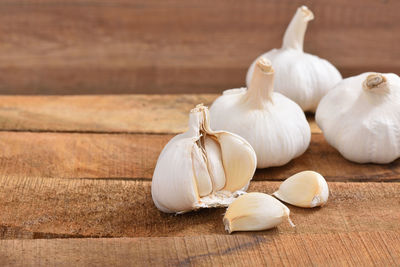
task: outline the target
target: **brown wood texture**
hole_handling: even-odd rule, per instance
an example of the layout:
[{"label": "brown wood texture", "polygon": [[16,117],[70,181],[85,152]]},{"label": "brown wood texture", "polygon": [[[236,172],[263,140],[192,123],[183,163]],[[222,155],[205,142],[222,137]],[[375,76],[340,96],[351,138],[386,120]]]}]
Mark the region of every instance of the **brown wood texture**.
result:
[{"label": "brown wood texture", "polygon": [[310,23],[305,40],[305,50],[327,59],[334,63],[345,76],[358,74],[365,71],[400,72],[400,22],[398,18],[400,1],[366,0],[351,1],[345,0],[331,1],[327,0],[237,1],[226,0],[184,1],[170,0],[161,2],[153,0],[139,1],[118,0],[114,1],[94,0],[56,0],[8,0],[0,2],[0,94],[60,94],[137,93],[202,93],[219,92],[223,89],[243,86],[247,68],[256,57],[267,50],[280,46],[284,31],[297,7],[303,4],[308,5],[315,14],[315,20]]},{"label": "brown wood texture", "polygon": [[[173,135],[114,134],[91,134],[57,133],[5,132],[0,132],[0,176],[7,177],[41,177],[58,179],[63,178],[93,178],[116,179],[139,179],[150,180],[160,152]],[[313,134],[311,144],[306,153],[284,166],[257,170],[254,180],[283,180],[296,173],[305,170],[313,170],[321,173],[329,181],[400,181],[400,160],[385,165],[373,164],[361,164],[353,163],[343,158],[335,149],[328,145],[321,134]]]},{"label": "brown wood texture", "polygon": [[278,236],[242,235],[229,236],[225,235],[210,235],[164,238],[124,238],[116,239],[22,240],[6,240],[0,241],[0,263],[4,266],[145,266],[289,266],[396,266],[400,261],[400,232],[352,232],[350,233],[304,234],[283,234]]},{"label": "brown wood texture", "polygon": [[[210,106],[219,95],[215,94],[194,95],[184,94],[180,95],[127,95],[67,96],[0,96],[0,130],[17,131],[50,131],[73,132],[142,133],[180,133],[187,129],[188,118],[190,110],[200,103]],[[308,115],[313,134],[321,131],[311,115]]]},{"label": "brown wood texture", "polygon": [[[206,209],[177,216],[163,213],[157,210],[151,198],[151,183],[147,181],[105,179],[58,179],[23,177],[2,177],[0,179],[0,225],[3,229],[1,238],[40,238],[63,237],[139,237],[182,236],[216,234],[225,234],[222,219],[225,209]],[[296,225],[293,229],[287,221],[275,229],[256,233],[261,235],[276,236],[283,234],[300,234],[345,233],[361,231],[400,231],[400,183],[346,183],[330,182],[330,198],[328,204],[322,208],[310,209],[298,208],[288,205],[291,211],[291,218]],[[271,193],[278,189],[280,182],[261,181],[252,182],[248,191]]]}]

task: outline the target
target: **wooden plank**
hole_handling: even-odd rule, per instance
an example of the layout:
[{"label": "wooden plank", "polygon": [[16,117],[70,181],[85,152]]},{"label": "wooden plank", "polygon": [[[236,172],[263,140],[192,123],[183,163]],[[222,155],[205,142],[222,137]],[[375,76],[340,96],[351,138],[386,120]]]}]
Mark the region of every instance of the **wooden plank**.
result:
[{"label": "wooden plank", "polygon": [[[190,110],[200,103],[210,106],[218,94],[209,94],[207,95],[129,95],[119,96],[115,95],[89,96],[0,96],[0,130],[25,131],[52,131],[75,132],[118,132],[141,133],[180,133],[187,129],[188,118]],[[321,132],[310,114],[308,116],[313,133]]]},{"label": "wooden plank", "polygon": [[208,235],[167,238],[128,238],[106,239],[64,239],[42,240],[0,240],[0,263],[4,266],[105,266],[234,266],[259,266],[263,265],[276,266],[395,266],[400,264],[400,232],[353,232],[351,233],[304,234],[291,235],[287,233],[275,236],[245,235],[236,235],[232,236],[222,235],[212,236]]},{"label": "wooden plank", "polygon": [[[1,238],[13,238],[12,232],[19,238],[47,237],[147,237],[225,234],[222,219],[225,209],[207,209],[176,216],[159,212],[154,206],[151,196],[151,183],[147,181],[104,179],[58,179],[23,177],[8,177],[0,176],[0,225],[8,235]],[[286,222],[272,230],[260,232],[269,236],[278,236],[282,234],[302,234],[346,233],[358,231],[400,231],[400,204],[400,183],[346,183],[330,182],[330,200],[324,208],[304,209],[290,206],[291,218],[297,227],[293,228]],[[249,191],[272,193],[279,187],[279,182],[263,182],[251,182]]]},{"label": "wooden plank", "polygon": [[[57,178],[86,178],[127,179],[151,179],[159,154],[167,142],[171,139],[172,135],[84,134],[60,133],[0,132],[0,176],[7,177],[34,177]],[[296,173],[305,170],[314,170],[321,173],[329,181],[400,181],[400,159],[390,164],[383,165],[373,164],[358,164],[350,162],[343,158],[335,149],[328,145],[321,134],[314,134],[309,149],[300,157],[281,167],[263,169],[257,171],[253,180],[283,180]]]},{"label": "wooden plank", "polygon": [[154,0],[138,1],[121,0],[110,2],[99,0],[82,1],[52,0],[9,0],[0,2],[0,93],[5,94],[39,94],[160,93],[203,93],[218,92],[222,89],[238,87],[244,85],[245,73],[252,60],[265,51],[280,46],[284,30],[299,5],[306,4],[314,11],[316,18],[310,25],[305,42],[305,49],[335,63],[346,77],[366,71],[400,72],[400,42],[398,13],[400,6],[399,1],[360,0],[356,1],[338,0],[333,2],[328,0],[301,1],[297,0],[267,1],[254,0],[238,2],[224,0],[216,2],[211,0],[199,1],[192,0],[186,1],[169,0],[162,3]]}]

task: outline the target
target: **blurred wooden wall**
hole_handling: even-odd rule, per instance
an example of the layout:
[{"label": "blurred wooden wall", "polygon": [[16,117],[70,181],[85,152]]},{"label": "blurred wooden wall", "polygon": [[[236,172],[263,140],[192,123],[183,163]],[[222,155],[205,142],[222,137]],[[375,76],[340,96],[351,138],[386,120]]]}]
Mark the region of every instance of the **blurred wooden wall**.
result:
[{"label": "blurred wooden wall", "polygon": [[330,60],[347,76],[366,71],[400,72],[400,1],[396,0],[330,0],[303,1],[283,0],[252,0],[244,1],[222,0],[135,0],[1,0],[0,5],[0,94],[72,94],[137,93],[210,93],[244,85],[246,69],[254,58],[263,52],[280,45],[284,30],[299,5],[307,4],[317,17],[310,24],[306,35],[305,50]]}]

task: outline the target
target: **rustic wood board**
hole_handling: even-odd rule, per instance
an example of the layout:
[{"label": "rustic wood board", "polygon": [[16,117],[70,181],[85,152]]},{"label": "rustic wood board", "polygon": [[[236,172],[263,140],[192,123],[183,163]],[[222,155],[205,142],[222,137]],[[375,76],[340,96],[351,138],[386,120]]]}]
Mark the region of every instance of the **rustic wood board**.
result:
[{"label": "rustic wood board", "polygon": [[[62,237],[141,237],[204,235],[209,234],[225,234],[222,219],[225,209],[206,209],[177,216],[163,213],[157,210],[151,199],[151,183],[147,181],[104,179],[57,179],[22,177],[0,177],[0,225],[3,229],[1,238],[37,238]],[[261,235],[274,236],[282,234],[319,233],[345,233],[359,231],[400,231],[400,183],[346,183],[330,182],[330,200],[324,208],[308,209],[297,208],[289,205],[291,212],[291,218],[296,225],[295,229],[287,222],[272,230],[256,233]],[[279,187],[280,182],[261,181],[251,183],[249,190],[271,194]]]},{"label": "rustic wood board", "polygon": [[[187,95],[127,95],[119,96],[115,95],[89,96],[0,96],[0,130],[17,131],[35,131],[80,132],[121,133],[181,133],[187,129],[188,119],[190,110],[200,103],[210,106],[220,94]],[[321,133],[311,113],[308,117],[312,133]]]},{"label": "rustic wood board", "polygon": [[295,228],[284,222],[273,230],[226,235],[222,222],[224,208],[202,210],[178,216],[160,213],[151,200],[151,177],[160,151],[172,136],[186,129],[188,111],[199,102],[210,104],[217,95],[204,95],[179,95],[153,96],[139,95],[117,96],[42,96],[38,97],[0,96],[0,240],[0,265],[32,265],[129,265],[276,265],[345,265],[362,266],[367,265],[394,266],[400,264],[400,159],[389,165],[355,164],[342,158],[339,153],[327,144],[311,116],[308,117],[312,130],[312,143],[306,153],[285,166],[257,171],[248,191],[271,193],[278,189],[280,181],[299,171],[310,169],[321,173],[329,180],[330,198],[325,208],[303,209],[288,205]]},{"label": "rustic wood board", "polygon": [[0,240],[0,263],[4,266],[101,266],[245,266],[388,266],[396,266],[400,261],[400,232],[366,232],[337,233],[319,234],[282,234],[278,236],[243,235],[210,235],[164,238],[80,239],[25,240]]},{"label": "rustic wood board", "polygon": [[316,19],[310,23],[305,40],[305,50],[332,61],[345,76],[358,74],[365,71],[400,72],[400,21],[398,17],[400,1],[360,0],[356,1],[340,0],[332,1],[326,0],[302,1],[298,0],[264,1],[253,0],[237,2],[229,0],[180,1],[174,0],[160,1],[150,0],[135,1],[123,0],[110,1],[98,0],[83,1],[51,0],[5,0],[0,2],[0,94],[39,94],[162,93],[203,93],[218,92],[223,89],[243,86],[247,68],[258,55],[275,47],[280,47],[284,31],[298,6],[306,4],[314,11]]},{"label": "rustic wood board", "polygon": [[[15,177],[41,177],[58,179],[63,178],[94,178],[117,179],[151,179],[160,152],[173,135],[116,134],[91,134],[55,133],[6,132],[0,132],[0,176]],[[257,170],[253,180],[283,180],[296,173],[305,170],[314,170],[320,172],[329,181],[400,181],[400,159],[388,165],[368,164],[357,164],[344,159],[335,149],[328,145],[321,134],[313,134],[311,144],[305,154],[284,166]]]}]

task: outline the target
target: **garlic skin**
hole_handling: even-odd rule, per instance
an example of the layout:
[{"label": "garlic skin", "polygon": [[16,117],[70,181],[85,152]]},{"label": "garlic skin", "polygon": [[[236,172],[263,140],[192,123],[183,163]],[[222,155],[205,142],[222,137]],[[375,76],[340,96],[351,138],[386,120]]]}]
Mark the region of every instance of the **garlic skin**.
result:
[{"label": "garlic skin", "polygon": [[211,125],[213,129],[217,129],[224,130],[238,134],[247,140],[253,147],[257,155],[257,168],[264,168],[283,165],[304,153],[309,146],[311,135],[310,127],[302,110],[296,103],[281,94],[273,92],[274,77],[275,73],[270,62],[266,59],[262,58],[258,60],[252,81],[248,89],[244,88],[234,89],[224,91],[222,95],[215,100],[210,109],[211,119]]},{"label": "garlic skin", "polygon": [[151,186],[153,202],[160,211],[168,213],[181,213],[201,208],[227,206],[240,194],[246,189],[255,172],[257,159],[254,150],[248,142],[238,135],[223,131],[214,131],[210,129],[208,109],[201,105],[199,105],[191,111],[189,119],[189,130],[172,138],[163,149],[159,157],[154,172]]},{"label": "garlic skin", "polygon": [[[335,85],[343,79],[339,72],[331,63],[326,60],[310,54],[303,52],[303,47],[304,37],[308,22],[314,18],[313,13],[305,6],[298,8],[284,35],[282,48],[278,49],[273,49],[259,57],[265,57],[270,59],[276,72],[275,83],[275,88],[277,92],[281,93],[297,103],[305,111],[315,112],[321,98]],[[247,73],[246,80],[247,86],[250,85],[254,70],[257,60],[255,60],[250,67]]]},{"label": "garlic skin", "polygon": [[242,195],[235,200],[227,209],[223,221],[226,230],[229,234],[235,231],[259,231],[274,228],[285,220],[288,220],[292,226],[294,226],[289,217],[290,211],[284,204],[269,195],[261,193],[254,192]]},{"label": "garlic skin", "polygon": [[287,179],[280,185],[279,190],[273,193],[274,196],[283,201],[292,205],[305,208],[311,208],[325,205],[328,200],[329,194],[329,190],[328,185],[326,181],[323,176],[316,172],[312,171],[303,171],[292,176]]},{"label": "garlic skin", "polygon": [[400,77],[392,73],[375,73],[369,72],[345,79],[323,98],[316,112],[316,122],[321,129],[328,143],[338,150],[346,159],[359,163],[374,163],[385,164],[393,161],[400,157]]}]

